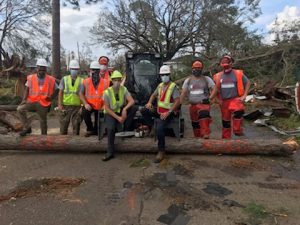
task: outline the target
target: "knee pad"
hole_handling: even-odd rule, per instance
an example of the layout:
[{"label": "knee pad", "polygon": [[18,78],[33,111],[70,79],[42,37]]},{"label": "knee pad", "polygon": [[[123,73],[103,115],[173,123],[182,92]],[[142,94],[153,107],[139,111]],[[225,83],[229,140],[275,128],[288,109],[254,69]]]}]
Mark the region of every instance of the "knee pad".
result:
[{"label": "knee pad", "polygon": [[244,113],[244,111],[236,111],[232,114],[234,114],[233,117],[237,119],[241,119],[243,117]]},{"label": "knee pad", "polygon": [[227,121],[223,120],[222,121],[223,128],[230,128],[231,126],[231,121]]},{"label": "knee pad", "polygon": [[210,112],[205,110],[201,110],[200,112],[199,110],[199,119],[206,118],[210,117]]}]

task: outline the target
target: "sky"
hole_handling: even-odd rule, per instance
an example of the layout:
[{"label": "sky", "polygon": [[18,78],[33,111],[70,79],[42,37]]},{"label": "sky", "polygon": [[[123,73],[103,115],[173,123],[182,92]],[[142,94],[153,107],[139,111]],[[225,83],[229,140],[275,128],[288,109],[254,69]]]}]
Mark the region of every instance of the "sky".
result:
[{"label": "sky", "polygon": [[[68,52],[71,51],[77,52],[77,41],[81,45],[85,42],[90,42],[90,37],[89,30],[97,20],[99,14],[103,5],[100,3],[92,5],[82,5],[80,11],[74,10],[70,8],[66,7],[61,7],[61,44]],[[286,20],[291,20],[296,18],[300,18],[300,0],[261,0],[260,3],[262,13],[259,17],[255,19],[255,24],[251,25],[250,29],[257,29],[259,34],[264,34],[265,37],[264,40],[267,43],[271,43],[274,37],[268,34],[272,27],[277,16],[279,22]],[[94,59],[97,60],[100,55],[105,55],[112,56],[109,49],[108,49],[101,43],[91,47],[94,55]]]}]

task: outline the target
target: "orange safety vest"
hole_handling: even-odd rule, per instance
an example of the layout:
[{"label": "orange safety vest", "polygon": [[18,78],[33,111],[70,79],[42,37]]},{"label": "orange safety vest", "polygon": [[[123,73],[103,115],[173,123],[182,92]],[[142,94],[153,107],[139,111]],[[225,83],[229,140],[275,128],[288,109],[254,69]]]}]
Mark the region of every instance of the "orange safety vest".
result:
[{"label": "orange safety vest", "polygon": [[100,78],[100,81],[96,90],[92,82],[92,78],[90,77],[85,79],[84,79],[83,83],[85,90],[85,97],[88,104],[92,106],[93,109],[98,110],[102,109],[104,105],[103,94],[105,90],[106,89],[107,89],[109,84],[106,79]]},{"label": "orange safety vest", "polygon": [[27,80],[29,89],[29,92],[27,97],[27,101],[31,103],[37,102],[41,104],[42,106],[47,107],[51,104],[51,101],[47,100],[47,98],[50,98],[53,94],[54,92],[55,78],[51,76],[46,74],[45,79],[44,77],[44,82],[43,86],[39,86],[37,74],[34,74],[27,76]]},{"label": "orange safety vest", "polygon": [[[243,75],[243,70],[236,70],[234,69],[232,70],[236,77],[237,83],[237,89],[238,95],[239,97],[243,95],[244,93],[244,87],[242,79]],[[213,76],[214,81],[219,91],[221,87],[221,78],[224,72],[222,71]]]},{"label": "orange safety vest", "polygon": [[109,87],[110,83],[110,71],[106,70],[104,74],[104,78],[100,75],[100,71],[99,74],[99,76],[104,79],[106,80],[107,80],[108,84]]}]

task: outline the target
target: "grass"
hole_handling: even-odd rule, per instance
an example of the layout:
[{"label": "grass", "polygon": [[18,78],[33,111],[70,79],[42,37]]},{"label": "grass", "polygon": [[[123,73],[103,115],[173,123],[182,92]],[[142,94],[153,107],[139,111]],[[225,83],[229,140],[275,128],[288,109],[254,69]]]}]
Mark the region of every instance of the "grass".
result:
[{"label": "grass", "polygon": [[267,218],[268,214],[265,207],[262,205],[258,204],[254,202],[250,202],[242,211],[248,215],[247,223],[251,224],[252,225],[257,225],[262,224],[262,221]]},{"label": "grass", "polygon": [[146,159],[142,158],[144,159],[140,159],[133,162],[130,166],[131,167],[149,167],[150,165],[150,161]]},{"label": "grass", "polygon": [[263,205],[253,202],[251,202],[244,207],[246,208],[243,208],[243,212],[248,215],[247,221],[246,219],[247,224],[252,225],[257,225],[266,224],[264,223],[268,220],[275,220],[276,222],[276,217],[280,217],[284,218],[288,216],[289,213],[287,209],[282,207],[275,211],[276,212],[268,211]]},{"label": "grass", "polygon": [[271,124],[280,129],[285,130],[295,130],[300,128],[300,117],[298,115],[294,114],[292,114],[289,118],[271,117],[270,122]]}]

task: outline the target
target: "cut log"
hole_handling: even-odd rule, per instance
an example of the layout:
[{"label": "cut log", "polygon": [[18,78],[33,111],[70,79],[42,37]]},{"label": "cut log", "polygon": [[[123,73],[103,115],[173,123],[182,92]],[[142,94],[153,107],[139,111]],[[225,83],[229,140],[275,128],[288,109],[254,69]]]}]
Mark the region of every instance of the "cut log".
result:
[{"label": "cut log", "polygon": [[9,111],[16,111],[16,110],[18,106],[19,105],[0,105],[0,110]]},{"label": "cut log", "polygon": [[[264,155],[276,155],[285,156],[293,154],[297,150],[298,146],[295,141],[290,141],[286,143],[282,143],[277,140],[250,140],[246,139],[240,140],[212,140],[214,139],[205,140],[190,138],[184,138],[178,141],[174,138],[167,138],[167,152],[170,153],[193,154],[218,154],[241,155],[249,155],[253,154]],[[30,135],[22,138],[17,136],[0,135],[0,150],[42,151],[67,152],[106,152],[107,148],[107,139],[105,138],[99,141],[94,137],[85,138],[76,136],[66,136],[60,135],[46,136]],[[154,139],[146,138],[128,138],[126,139],[116,138],[116,146],[117,152],[130,153],[153,153],[157,152],[157,144]]]},{"label": "cut log", "polygon": [[4,124],[11,128],[15,131],[19,131],[23,129],[23,126],[21,122],[17,116],[9,112],[5,111],[0,111],[0,121]]}]

